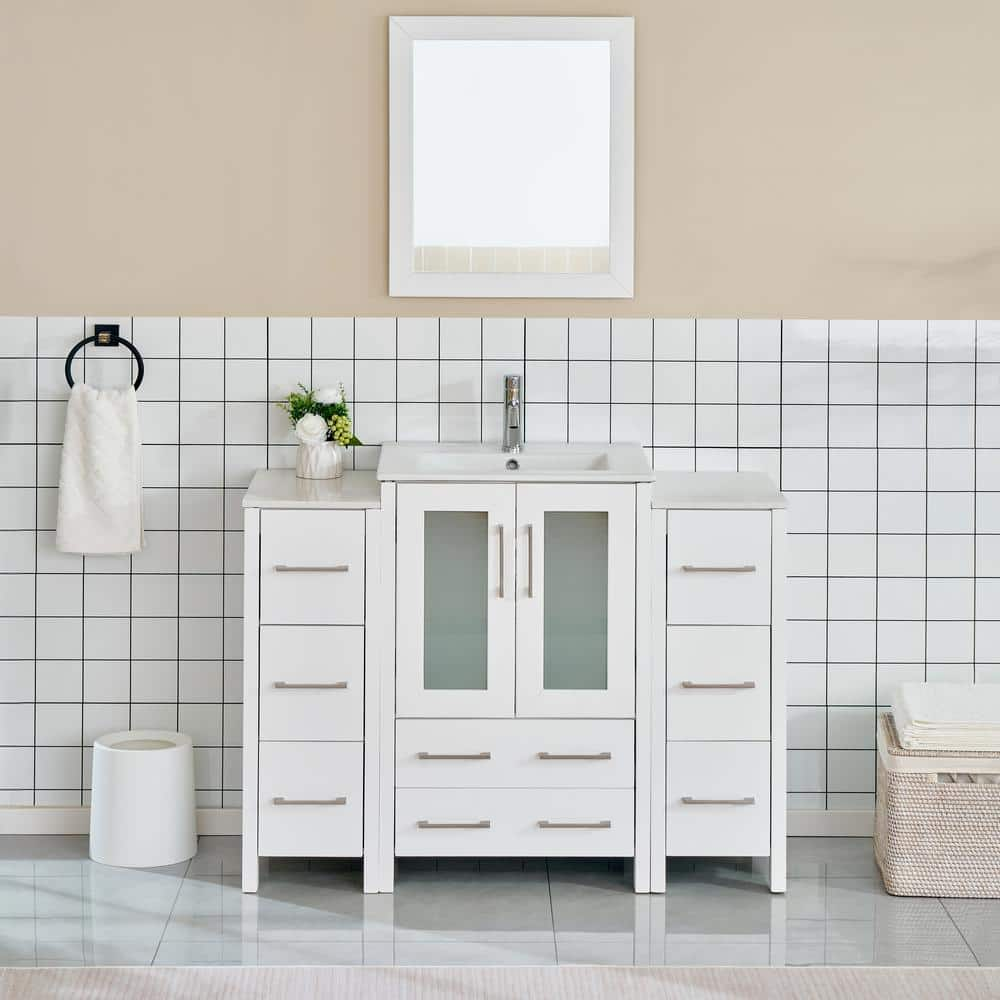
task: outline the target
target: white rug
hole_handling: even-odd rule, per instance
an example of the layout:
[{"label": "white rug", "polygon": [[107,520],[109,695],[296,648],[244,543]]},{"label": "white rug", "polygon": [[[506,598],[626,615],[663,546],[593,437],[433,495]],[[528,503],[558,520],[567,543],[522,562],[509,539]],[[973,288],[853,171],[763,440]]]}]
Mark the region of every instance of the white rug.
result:
[{"label": "white rug", "polygon": [[342,1000],[547,1000],[646,1000],[918,1000],[997,1000],[1000,996],[1000,969],[873,968],[653,968],[568,966],[552,968],[468,968],[307,967],[237,968],[90,968],[0,969],[0,998],[12,1000],[259,1000],[310,1000],[315,997]]}]

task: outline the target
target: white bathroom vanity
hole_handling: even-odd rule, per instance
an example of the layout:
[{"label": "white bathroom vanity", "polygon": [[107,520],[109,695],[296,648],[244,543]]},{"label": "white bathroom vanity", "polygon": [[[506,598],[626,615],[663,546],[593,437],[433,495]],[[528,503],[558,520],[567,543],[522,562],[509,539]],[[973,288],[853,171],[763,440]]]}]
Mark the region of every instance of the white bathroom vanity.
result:
[{"label": "white bathroom vanity", "polygon": [[532,445],[515,454],[476,444],[384,444],[377,472],[352,472],[335,481],[297,481],[291,471],[258,471],[245,497],[244,891],[254,892],[267,857],[362,857],[365,892],[391,892],[396,857],[608,857],[629,859],[636,892],[665,891],[667,855],[752,856],[766,861],[772,890],[784,889],[783,499],[763,476],[751,473],[654,473],[636,445]]}]

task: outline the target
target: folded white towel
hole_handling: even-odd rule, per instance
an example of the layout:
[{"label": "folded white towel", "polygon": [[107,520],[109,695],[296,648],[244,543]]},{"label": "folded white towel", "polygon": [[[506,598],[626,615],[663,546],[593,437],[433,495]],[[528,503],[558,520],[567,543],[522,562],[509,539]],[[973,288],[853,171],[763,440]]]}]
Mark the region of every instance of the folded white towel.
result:
[{"label": "folded white towel", "polygon": [[141,448],[136,393],[131,386],[125,389],[95,389],[83,383],[75,383],[68,404],[62,452],[57,517],[56,546],[60,551],[84,554],[119,554],[139,551],[143,546],[141,460]]},{"label": "folded white towel", "polygon": [[894,720],[901,745],[906,749],[994,751],[1000,750],[1000,684],[905,683],[900,685],[892,706]]}]

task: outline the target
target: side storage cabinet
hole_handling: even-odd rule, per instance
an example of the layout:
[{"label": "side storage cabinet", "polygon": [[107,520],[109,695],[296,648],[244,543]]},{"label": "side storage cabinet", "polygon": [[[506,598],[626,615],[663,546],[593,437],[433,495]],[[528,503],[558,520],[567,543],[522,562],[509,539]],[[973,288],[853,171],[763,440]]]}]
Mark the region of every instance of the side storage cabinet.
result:
[{"label": "side storage cabinet", "polygon": [[653,870],[654,890],[664,891],[668,856],[741,856],[763,860],[772,892],[784,891],[786,820],[784,609],[784,499],[761,473],[662,473],[654,491],[654,591],[653,616],[654,684]]},{"label": "side storage cabinet", "polygon": [[346,473],[343,480],[314,483],[296,480],[290,470],[258,472],[244,500],[244,648],[243,891],[257,891],[261,860],[270,857],[363,857],[365,889],[373,892],[378,762],[378,725],[368,725],[378,705],[379,620],[379,487],[371,473]]}]

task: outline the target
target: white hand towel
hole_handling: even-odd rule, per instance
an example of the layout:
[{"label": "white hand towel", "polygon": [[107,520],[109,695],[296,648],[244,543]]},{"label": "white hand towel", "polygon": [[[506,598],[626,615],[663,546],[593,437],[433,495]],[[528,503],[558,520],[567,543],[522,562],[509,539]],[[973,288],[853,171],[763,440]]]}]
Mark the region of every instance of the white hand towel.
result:
[{"label": "white hand towel", "polygon": [[901,745],[906,749],[1000,751],[1000,684],[918,683],[901,683],[893,701],[893,715]]},{"label": "white hand towel", "polygon": [[84,554],[119,554],[139,551],[144,543],[142,517],[141,446],[136,395],[133,387],[122,389],[95,389],[83,383],[75,383],[68,404],[62,452],[58,503],[56,545],[60,551]]}]

